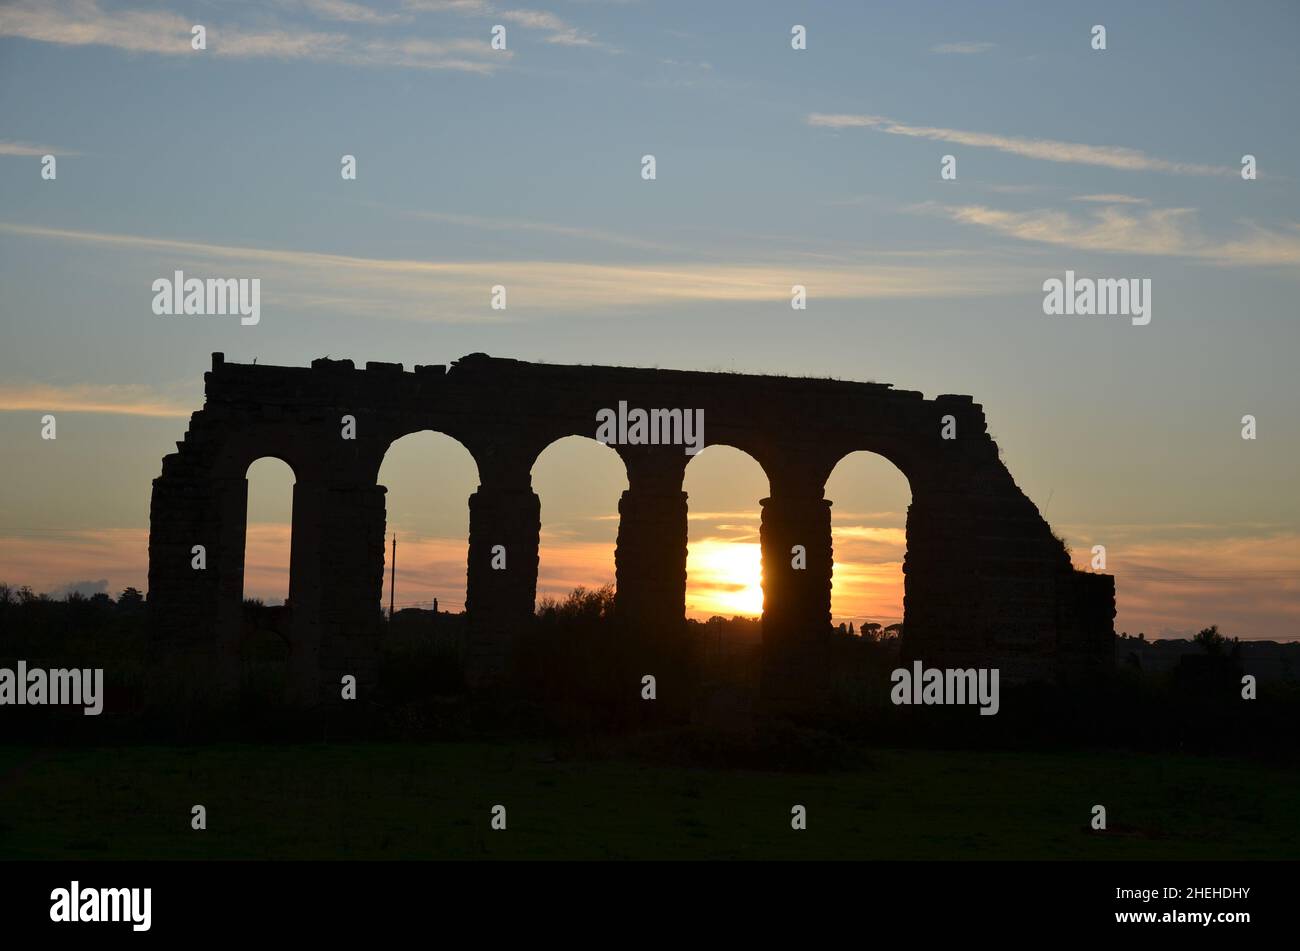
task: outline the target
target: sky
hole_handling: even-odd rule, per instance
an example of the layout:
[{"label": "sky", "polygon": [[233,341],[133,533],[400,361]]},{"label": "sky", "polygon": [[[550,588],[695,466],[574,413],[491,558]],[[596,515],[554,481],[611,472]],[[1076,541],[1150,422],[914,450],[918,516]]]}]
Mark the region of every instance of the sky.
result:
[{"label": "sky", "polygon": [[[1181,637],[1212,623],[1241,638],[1300,637],[1300,382],[1294,368],[1300,271],[1300,123],[1295,122],[1300,8],[1290,3],[836,3],[417,0],[147,3],[143,0],[5,0],[0,6],[0,485],[0,580],[51,592],[145,587],[150,482],[202,400],[202,376],[215,350],[231,361],[303,366],[318,356],[431,364],[479,351],[518,359],[834,377],[976,398],[1013,476],[1086,568],[1099,544],[1117,581],[1117,631]],[[394,444],[381,473],[399,542],[398,601],[463,602],[466,504],[476,479],[466,451],[447,437],[423,433]],[[901,614],[907,480],[884,459],[855,453],[832,474],[836,620],[895,622]],[[550,446],[533,471],[544,514],[539,594],[612,582],[617,499],[627,480],[612,449],[577,438]],[[767,480],[749,456],[717,446],[690,463],[690,613],[757,613],[757,508]],[[251,470],[247,596],[284,597],[291,474],[272,460]],[[262,280],[261,322],[154,315],[152,282],[175,272]],[[1066,274],[1151,280],[1151,321],[1045,315],[1043,282]],[[791,285],[807,286],[807,310],[790,308]],[[489,307],[495,284],[509,288],[506,310]],[[56,415],[57,439],[41,439],[43,415]],[[342,156],[356,156],[356,180],[342,178]],[[1242,156],[1255,156],[1257,178],[1242,178]],[[1244,415],[1256,417],[1256,439],[1241,438]],[[206,49],[192,49],[193,25],[205,26]],[[793,26],[806,27],[806,49],[792,49]],[[1106,49],[1093,49],[1093,26],[1106,27]],[[655,179],[642,178],[643,155],[655,156]]]}]

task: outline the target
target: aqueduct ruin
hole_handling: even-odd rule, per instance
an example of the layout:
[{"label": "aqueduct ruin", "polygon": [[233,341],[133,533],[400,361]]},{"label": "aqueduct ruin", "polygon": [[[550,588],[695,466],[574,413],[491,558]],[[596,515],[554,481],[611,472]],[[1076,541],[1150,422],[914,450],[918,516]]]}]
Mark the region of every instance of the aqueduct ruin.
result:
[{"label": "aqueduct ruin", "polygon": [[[471,451],[481,483],[469,499],[466,672],[473,684],[497,683],[507,670],[512,639],[534,612],[541,508],[531,485],[532,462],[554,441],[570,435],[595,436],[597,411],[615,406],[697,408],[704,410],[704,443],[734,446],[756,458],[770,480],[770,496],[762,500],[763,692],[766,701],[798,703],[819,688],[829,639],[832,560],[830,505],[822,489],[837,460],[860,449],[884,455],[907,477],[913,495],[906,522],[904,657],[937,667],[997,666],[1006,682],[1045,679],[1101,667],[1112,656],[1114,577],[1074,570],[1066,549],[1002,464],[979,405],[966,395],[931,398],[876,383],[616,367],[543,365],[473,354],[444,367],[370,363],[361,371],[348,360],[316,359],[309,368],[230,364],[217,352],[206,378],[206,401],[152,486],[148,601],[157,656],[182,667],[196,689],[237,687],[249,465],[266,455],[285,461],[294,471],[289,599],[291,691],[304,704],[338,700],[340,677],[352,673],[363,686],[377,675],[386,528],[385,491],[376,479],[388,446],[409,433],[431,430],[451,435]],[[647,631],[684,620],[688,500],[681,487],[688,457],[680,445],[617,445],[629,480],[619,504],[616,568],[616,614]],[[490,567],[493,547],[508,551],[507,570]],[[341,419],[355,418],[355,439],[342,438]],[[806,549],[806,568],[792,567],[794,545]],[[195,545],[205,546],[206,568],[192,567]]]}]

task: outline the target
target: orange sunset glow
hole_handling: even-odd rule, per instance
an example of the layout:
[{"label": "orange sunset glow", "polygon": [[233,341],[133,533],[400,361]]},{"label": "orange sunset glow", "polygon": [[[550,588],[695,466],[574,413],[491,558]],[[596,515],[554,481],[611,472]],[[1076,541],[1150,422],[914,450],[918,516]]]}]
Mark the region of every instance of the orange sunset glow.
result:
[{"label": "orange sunset glow", "polygon": [[[1291,639],[1300,628],[1300,598],[1293,566],[1300,561],[1300,535],[1286,526],[1256,523],[1074,524],[1060,524],[1078,566],[1086,570],[1092,544],[1106,543],[1118,587],[1116,631],[1183,637],[1214,621],[1248,638]],[[148,493],[156,462],[175,433],[175,420],[150,420],[159,446],[125,468],[111,466],[113,442],[84,445],[79,439],[51,443],[47,453],[58,468],[14,471],[29,511],[58,512],[45,525],[0,534],[0,582],[60,596],[72,590],[117,594],[127,586],[147,588]],[[427,606],[437,597],[441,610],[464,610],[468,517],[466,501],[478,486],[479,472],[466,449],[449,436],[425,431],[403,438],[390,447],[378,479],[387,489],[387,560],[394,532],[398,538],[396,605]],[[761,616],[763,603],[759,546],[759,500],[770,492],[766,475],[754,459],[731,447],[717,445],[693,457],[686,469],[689,526],[686,611],[690,618]],[[885,459],[863,452],[842,459],[825,485],[831,502],[834,559],[832,623],[901,622],[906,511],[912,497],[905,477]],[[618,498],[628,483],[618,453],[590,439],[571,437],[548,446],[533,467],[533,484],[543,507],[537,596],[562,598],[578,586],[593,588],[614,582]],[[277,604],[287,597],[293,472],[269,457],[250,466],[244,595]],[[62,485],[83,471],[99,472],[102,480],[92,493]],[[97,432],[82,421],[104,416],[66,413],[69,433]],[[383,604],[388,606],[390,573],[385,562]]]},{"label": "orange sunset glow", "polygon": [[[1300,560],[1300,537],[1294,532],[1256,526],[1068,525],[1062,528],[1082,569],[1094,541],[1110,541],[1111,569],[1119,581],[1117,629],[1157,636],[1185,634],[1212,619],[1254,637],[1290,638],[1300,627],[1300,590],[1291,567]],[[426,606],[436,597],[442,610],[464,609],[467,513],[464,501],[476,488],[477,474],[467,452],[448,437],[425,432],[394,444],[380,481],[388,487],[389,535],[398,534],[396,603]],[[690,503],[687,616],[760,616],[762,611],[758,499],[767,493],[766,479],[753,459],[721,446],[700,454],[686,469]],[[907,484],[885,461],[861,452],[840,464],[826,487],[832,501],[834,559],[832,609],[833,623],[873,621],[887,625],[902,620]],[[548,448],[534,469],[534,484],[544,506],[537,597],[563,597],[579,585],[591,588],[614,582],[617,517],[613,512],[627,479],[616,454],[590,440],[572,439]],[[105,526],[100,528],[61,527],[5,534],[0,545],[0,582],[58,595],[70,590],[118,592],[130,585],[144,590],[147,584],[147,528]],[[281,462],[265,459],[251,467],[244,594],[276,604],[287,597],[293,475]],[[143,520],[148,494],[137,486],[134,495]],[[389,572],[386,563],[382,598],[389,603]],[[589,482],[573,479],[574,471],[582,471]]]},{"label": "orange sunset glow", "polygon": [[760,548],[758,544],[710,540],[693,545],[688,549],[687,568],[687,616],[707,617],[714,615],[756,617],[762,614],[763,601]]}]

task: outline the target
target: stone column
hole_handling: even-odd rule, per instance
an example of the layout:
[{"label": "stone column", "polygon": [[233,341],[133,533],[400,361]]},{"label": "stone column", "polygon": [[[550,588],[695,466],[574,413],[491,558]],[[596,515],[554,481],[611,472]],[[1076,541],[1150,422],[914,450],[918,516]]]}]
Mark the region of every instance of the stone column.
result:
[{"label": "stone column", "polygon": [[363,696],[377,684],[386,519],[384,501],[386,488],[362,482],[307,479],[295,484],[290,589],[291,631],[290,698],[303,704],[340,702],[343,675],[356,676],[359,696]]},{"label": "stone column", "polygon": [[622,494],[619,504],[620,519],[616,552],[616,608],[620,621],[627,629],[648,630],[682,625],[685,611],[687,543],[688,539],[687,494],[681,490],[687,457],[676,446],[653,453],[625,454],[629,477],[629,488]]},{"label": "stone column", "polygon": [[904,623],[900,658],[905,667],[918,659],[928,666],[948,666],[947,661],[979,650],[977,627],[972,619],[981,597],[979,554],[974,541],[974,521],[960,494],[914,487],[914,496],[908,509],[906,525],[906,551],[903,564],[904,584]]},{"label": "stone column", "polygon": [[218,522],[214,533],[217,540],[215,553],[210,543],[208,549],[208,570],[216,574],[218,587],[217,622],[217,638],[218,654],[216,672],[219,691],[227,694],[237,691],[242,679],[243,592],[246,545],[248,483],[245,478],[213,481],[217,491]]},{"label": "stone column", "polygon": [[[829,657],[832,557],[830,502],[822,498],[821,489],[786,489],[763,500],[760,532],[764,597],[762,695],[764,708],[773,713],[815,713],[825,697],[829,679]],[[792,549],[802,545],[802,558]]]},{"label": "stone column", "polygon": [[[627,698],[627,712],[646,729],[663,722],[664,718],[685,713],[690,696],[683,673],[689,668],[685,618],[687,535],[687,494],[681,490],[687,457],[679,446],[659,447],[624,447],[621,453],[628,468],[629,486],[618,502],[620,518],[616,552],[616,636],[622,640],[612,675],[618,680],[620,695]],[[652,673],[657,679],[657,702],[648,704],[639,701],[642,676]]]},{"label": "stone column", "polygon": [[[247,484],[245,479],[213,479],[172,457],[164,461],[164,475],[154,480],[150,516],[148,607],[150,617],[153,691],[163,703],[183,698],[224,702],[237,693],[239,684],[239,638],[241,626]],[[195,545],[203,545],[205,568],[193,568]]]},{"label": "stone column", "polygon": [[532,621],[536,594],[540,524],[540,500],[525,481],[521,484],[482,484],[469,499],[470,517],[466,607],[468,624],[465,664],[467,682],[473,687],[486,687],[500,682],[507,673],[512,646],[517,635]]},{"label": "stone column", "polygon": [[327,502],[327,490],[320,482],[300,480],[293,487],[289,596],[287,601],[290,612],[290,651],[289,698],[292,703],[305,706],[315,705],[322,697],[320,675],[321,649],[321,621],[323,592],[320,554],[324,545]]}]

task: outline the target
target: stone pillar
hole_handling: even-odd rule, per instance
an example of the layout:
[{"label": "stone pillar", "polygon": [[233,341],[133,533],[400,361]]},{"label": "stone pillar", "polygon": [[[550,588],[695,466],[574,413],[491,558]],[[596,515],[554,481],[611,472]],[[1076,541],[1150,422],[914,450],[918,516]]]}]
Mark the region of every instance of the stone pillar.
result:
[{"label": "stone pillar", "polygon": [[311,706],[321,699],[320,663],[321,659],[321,622],[323,591],[320,554],[324,545],[327,502],[327,490],[320,482],[299,480],[293,486],[289,597],[287,601],[290,613],[290,646],[289,699],[293,704]]},{"label": "stone pillar", "polygon": [[359,696],[363,696],[377,684],[382,616],[381,606],[386,522],[384,500],[386,488],[370,484],[307,479],[295,484],[290,593],[291,627],[290,698],[307,706],[318,700],[326,705],[340,702],[342,676],[356,676]]},{"label": "stone pillar", "polygon": [[[687,494],[681,490],[687,456],[677,446],[661,448],[627,447],[621,453],[628,467],[629,487],[618,501],[620,518],[616,552],[616,636],[622,640],[616,668],[610,674],[618,680],[621,695],[628,698],[627,712],[645,728],[663,724],[664,718],[682,715],[688,710],[689,692],[683,673],[689,669],[685,619],[687,540]],[[638,701],[642,677],[650,673],[657,678],[657,702],[648,704]]]},{"label": "stone pillar", "polygon": [[[162,703],[195,698],[224,703],[237,694],[239,685],[239,638],[241,626],[247,484],[245,479],[213,479],[182,464],[175,455],[164,461],[164,474],[153,482],[150,519],[148,605],[151,633],[152,691]],[[193,568],[195,545],[203,545],[206,568]]]},{"label": "stone pillar", "polygon": [[[536,594],[540,524],[540,499],[526,484],[521,485],[483,485],[469,498],[470,518],[466,606],[468,627],[465,662],[466,679],[472,687],[485,687],[500,682],[507,673],[513,641],[532,620]],[[499,565],[504,549],[504,567],[493,568],[494,559]]]},{"label": "stone pillar", "polygon": [[906,517],[906,551],[903,565],[904,583],[904,617],[900,659],[906,667],[918,659],[928,666],[958,666],[947,662],[976,654],[981,647],[977,625],[973,623],[973,614],[981,599],[980,565],[973,518],[961,494],[914,487],[914,495]]},{"label": "stone pillar", "polygon": [[[832,557],[830,502],[821,497],[821,490],[786,490],[763,500],[760,532],[764,597],[762,696],[764,708],[773,713],[814,713],[825,698],[829,680],[829,659]],[[803,546],[804,568],[795,567],[794,545]]]},{"label": "stone pillar", "polygon": [[648,631],[682,624],[685,616],[686,570],[688,532],[687,513],[687,494],[681,490],[687,457],[676,447],[650,455],[625,456],[629,474],[629,489],[622,493],[619,504],[620,519],[616,552],[616,608],[620,622],[628,629]]},{"label": "stone pillar", "polygon": [[248,484],[246,478],[214,480],[217,491],[218,522],[214,533],[218,540],[215,554],[210,544],[208,550],[208,570],[216,574],[218,586],[217,625],[217,688],[223,693],[237,692],[242,679],[243,590],[246,547],[247,506]]}]

